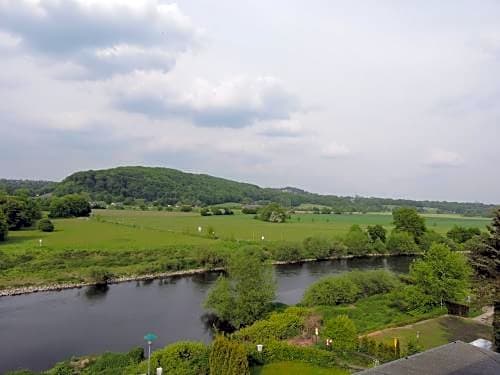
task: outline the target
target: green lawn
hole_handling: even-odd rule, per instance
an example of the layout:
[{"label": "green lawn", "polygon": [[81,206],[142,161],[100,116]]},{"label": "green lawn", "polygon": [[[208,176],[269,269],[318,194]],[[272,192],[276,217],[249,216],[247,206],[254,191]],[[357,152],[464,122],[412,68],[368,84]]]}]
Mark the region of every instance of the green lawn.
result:
[{"label": "green lawn", "polygon": [[260,367],[256,367],[251,370],[252,375],[323,375],[346,375],[350,373],[347,370],[335,368],[326,368],[316,367],[305,363],[299,362],[279,362],[270,364]]},{"label": "green lawn", "polygon": [[491,340],[492,334],[492,327],[468,319],[450,316],[444,316],[433,319],[398,328],[386,329],[370,337],[389,343],[396,337],[400,339],[402,347],[406,347],[407,343],[410,338],[416,339],[417,333],[419,331],[419,343],[422,347],[425,350],[457,340],[466,342],[470,342],[478,338],[482,338]]}]

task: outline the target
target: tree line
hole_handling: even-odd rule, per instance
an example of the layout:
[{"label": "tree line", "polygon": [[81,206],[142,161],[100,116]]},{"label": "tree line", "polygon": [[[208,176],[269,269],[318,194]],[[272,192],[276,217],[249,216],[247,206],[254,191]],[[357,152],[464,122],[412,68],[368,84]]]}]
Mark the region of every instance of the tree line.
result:
[{"label": "tree line", "polygon": [[408,206],[413,207],[422,212],[431,208],[438,213],[453,213],[474,216],[490,216],[495,206],[479,203],[442,202],[438,201],[422,201],[368,197],[343,197],[332,195],[322,195],[310,193],[303,190],[289,187],[281,189],[264,188],[251,184],[238,182],[202,174],[185,173],[176,169],[140,167],[120,167],[105,170],[77,172],[67,177],[61,182],[54,185],[41,184],[56,195],[88,193],[92,201],[101,201],[109,204],[113,202],[131,205],[140,200],[162,206],[185,204],[200,206],[211,206],[224,203],[233,202],[244,204],[266,204],[274,202],[288,208],[296,207],[302,204],[313,204],[331,207],[334,212],[375,212],[388,211],[395,207]]}]

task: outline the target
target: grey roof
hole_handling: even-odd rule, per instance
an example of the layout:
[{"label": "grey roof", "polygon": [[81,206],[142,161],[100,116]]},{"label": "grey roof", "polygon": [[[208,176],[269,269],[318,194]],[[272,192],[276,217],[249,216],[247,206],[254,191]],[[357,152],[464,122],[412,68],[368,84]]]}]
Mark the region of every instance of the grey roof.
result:
[{"label": "grey roof", "polygon": [[466,375],[500,375],[500,354],[459,341],[456,341],[451,343],[408,357],[384,364],[374,368],[360,372],[356,375]]}]

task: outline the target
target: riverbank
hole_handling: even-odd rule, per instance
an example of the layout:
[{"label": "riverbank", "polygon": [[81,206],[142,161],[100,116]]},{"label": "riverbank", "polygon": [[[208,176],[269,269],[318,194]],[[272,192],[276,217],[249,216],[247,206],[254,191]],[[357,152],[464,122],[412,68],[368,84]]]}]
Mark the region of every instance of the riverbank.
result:
[{"label": "riverbank", "polygon": [[[212,272],[219,272],[225,270],[220,267],[218,268],[200,268],[159,273],[143,274],[117,277],[109,280],[107,284],[115,284],[133,281],[141,281],[159,279],[182,276],[187,276]],[[78,283],[58,283],[38,286],[28,285],[23,287],[11,288],[0,290],[0,297],[5,297],[28,294],[42,292],[61,291],[61,290],[81,288],[98,285],[96,283],[86,282]],[[380,254],[374,253],[360,256],[356,255],[352,255],[334,256],[323,259],[316,259],[312,258],[290,261],[273,261],[271,265],[287,265],[336,260],[342,260],[378,257],[397,257],[418,256],[422,253],[400,254]]]}]

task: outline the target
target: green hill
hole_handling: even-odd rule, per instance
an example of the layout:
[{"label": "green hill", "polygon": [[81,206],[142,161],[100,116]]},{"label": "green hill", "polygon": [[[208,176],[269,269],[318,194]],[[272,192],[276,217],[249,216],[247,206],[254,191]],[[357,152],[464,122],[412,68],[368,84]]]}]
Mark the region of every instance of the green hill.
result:
[{"label": "green hill", "polygon": [[370,212],[385,211],[395,206],[411,206],[421,209],[433,209],[438,212],[488,216],[495,206],[478,203],[447,202],[357,197],[342,197],[331,195],[323,195],[315,194],[291,187],[280,189],[262,188],[256,185],[234,181],[202,174],[186,173],[178,170],[166,168],[136,167],[119,167],[105,170],[93,170],[78,172],[69,176],[56,186],[55,193],[59,195],[84,192],[90,194],[92,199],[110,202],[123,202],[128,200],[143,199],[148,202],[158,202],[163,205],[174,204],[180,202],[201,205],[211,205],[229,202],[249,203],[275,201],[287,207],[296,207],[302,204],[315,204],[333,207],[335,211],[350,212]]}]

